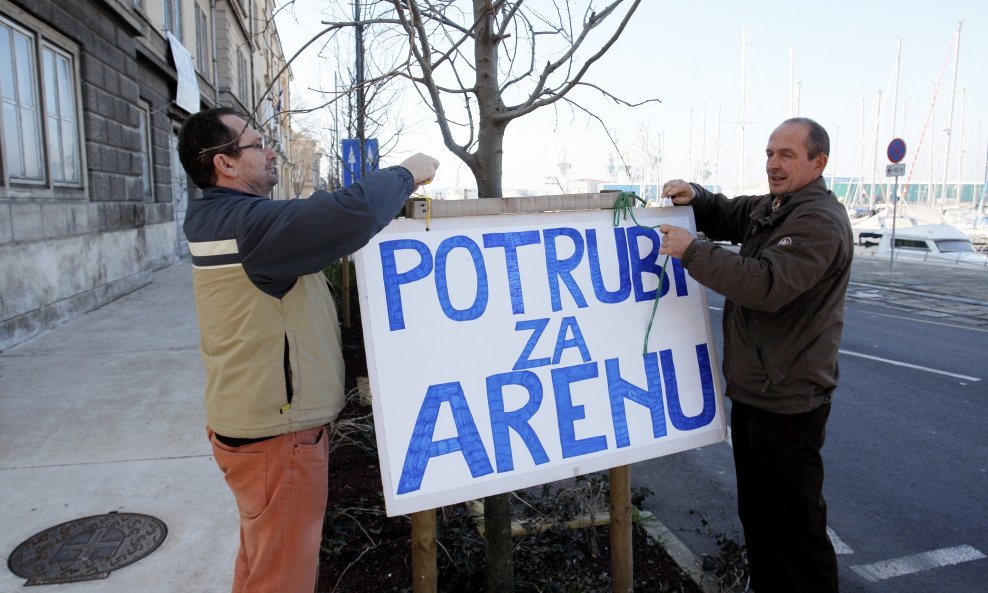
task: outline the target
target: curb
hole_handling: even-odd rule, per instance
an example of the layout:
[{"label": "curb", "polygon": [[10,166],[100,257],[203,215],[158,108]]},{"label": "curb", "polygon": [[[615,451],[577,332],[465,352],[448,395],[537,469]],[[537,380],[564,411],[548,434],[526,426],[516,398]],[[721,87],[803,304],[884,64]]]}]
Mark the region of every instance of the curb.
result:
[{"label": "curb", "polygon": [[694,553],[665,526],[658,518],[648,511],[641,511],[641,524],[648,536],[661,545],[673,560],[697,585],[705,593],[719,593],[716,585],[707,578],[701,567],[701,562]]}]

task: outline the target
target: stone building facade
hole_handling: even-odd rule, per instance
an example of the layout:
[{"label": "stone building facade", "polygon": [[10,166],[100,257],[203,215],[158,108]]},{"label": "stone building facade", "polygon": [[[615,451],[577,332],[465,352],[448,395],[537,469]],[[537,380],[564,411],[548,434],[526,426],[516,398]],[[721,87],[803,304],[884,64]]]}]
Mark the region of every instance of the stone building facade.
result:
[{"label": "stone building facade", "polygon": [[[255,115],[255,124],[286,164],[291,135],[287,119],[290,75],[272,19],[274,0],[0,0],[0,350],[6,349],[68,319],[98,307],[150,282],[152,271],[174,263],[188,251],[181,229],[187,202],[199,192],[187,180],[177,157],[177,130],[192,111],[221,104]],[[290,198],[287,183],[273,197]]]}]

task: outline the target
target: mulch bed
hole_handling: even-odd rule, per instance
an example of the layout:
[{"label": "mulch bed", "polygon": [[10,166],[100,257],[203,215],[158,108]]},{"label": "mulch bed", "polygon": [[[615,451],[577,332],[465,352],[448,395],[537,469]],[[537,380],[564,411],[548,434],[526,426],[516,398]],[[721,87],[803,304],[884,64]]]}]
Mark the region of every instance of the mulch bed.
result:
[{"label": "mulch bed", "polygon": [[[352,431],[332,448],[329,463],[330,494],[323,536],[318,593],[382,593],[411,591],[411,525],[408,516],[386,517],[373,429]],[[594,528],[570,529],[559,528],[514,538],[513,560],[516,592],[548,593],[590,593],[611,591],[609,527],[601,526]],[[437,553],[438,591],[452,593],[483,592],[484,545],[465,504],[437,508]],[[635,526],[633,540],[634,590],[651,593],[701,593],[698,585],[682,572],[661,546]],[[356,297],[352,327],[342,330],[348,392],[355,393],[355,378],[368,376]],[[350,397],[337,423],[356,422],[355,426],[370,422],[371,408],[355,397]],[[518,516],[523,509],[512,510]]]}]

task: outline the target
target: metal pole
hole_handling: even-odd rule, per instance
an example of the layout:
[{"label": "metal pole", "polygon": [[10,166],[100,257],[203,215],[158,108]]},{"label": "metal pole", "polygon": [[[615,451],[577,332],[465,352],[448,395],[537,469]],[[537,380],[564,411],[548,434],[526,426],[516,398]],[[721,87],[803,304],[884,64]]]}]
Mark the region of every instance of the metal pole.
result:
[{"label": "metal pole", "polygon": [[892,193],[893,211],[892,229],[890,245],[890,270],[891,272],[894,268],[895,238],[897,211],[897,193],[898,175],[896,175],[894,179],[893,189]]},{"label": "metal pole", "polygon": [[[897,44],[897,49],[895,67],[895,79],[893,92],[891,121],[892,123],[892,138],[897,138],[897,115],[900,73],[901,65],[901,56],[902,40],[900,37]],[[888,184],[886,184],[886,193],[888,190]]]}]

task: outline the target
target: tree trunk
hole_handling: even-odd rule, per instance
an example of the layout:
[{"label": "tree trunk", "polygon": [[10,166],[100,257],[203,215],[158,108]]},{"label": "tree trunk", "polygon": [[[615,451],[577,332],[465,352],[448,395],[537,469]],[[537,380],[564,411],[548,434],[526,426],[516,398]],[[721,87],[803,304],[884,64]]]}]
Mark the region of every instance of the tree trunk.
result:
[{"label": "tree trunk", "polygon": [[[481,123],[476,158],[471,168],[477,183],[479,198],[499,198],[503,197],[502,185],[503,145],[504,128],[499,125],[485,123]],[[497,128],[492,130],[485,130],[485,128]]]},{"label": "tree trunk", "polygon": [[478,198],[502,198],[502,185],[503,141],[506,123],[496,122],[494,116],[502,111],[504,107],[500,94],[498,78],[498,46],[500,41],[496,36],[496,25],[491,0],[474,0],[474,16],[477,23],[475,49],[476,81],[476,93],[479,119],[478,144],[472,169],[478,185]]},{"label": "tree trunk", "polygon": [[[477,181],[479,198],[501,198],[504,124],[495,122],[493,116],[504,109],[498,86],[498,42],[492,0],[473,0],[474,16],[477,24],[475,42],[476,94],[478,104],[479,126],[477,151],[471,167]],[[501,494],[485,498],[485,592],[490,593],[511,593],[514,589],[512,556],[510,494]]]},{"label": "tree trunk", "polygon": [[484,503],[485,565],[485,593],[509,593],[514,590],[513,581],[510,494],[506,493],[486,497]]}]

